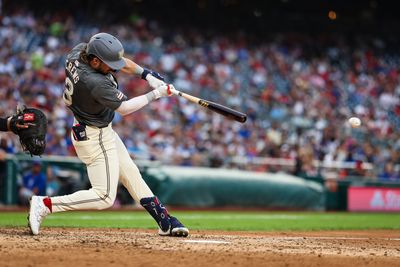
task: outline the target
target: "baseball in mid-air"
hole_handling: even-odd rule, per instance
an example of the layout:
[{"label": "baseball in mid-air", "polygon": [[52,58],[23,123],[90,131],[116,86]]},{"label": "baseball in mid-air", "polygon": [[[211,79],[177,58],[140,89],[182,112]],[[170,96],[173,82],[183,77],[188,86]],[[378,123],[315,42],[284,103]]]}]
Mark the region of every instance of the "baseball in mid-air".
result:
[{"label": "baseball in mid-air", "polygon": [[361,124],[361,120],[359,118],[355,117],[352,117],[348,119],[348,121],[353,128],[356,128],[360,126]]}]

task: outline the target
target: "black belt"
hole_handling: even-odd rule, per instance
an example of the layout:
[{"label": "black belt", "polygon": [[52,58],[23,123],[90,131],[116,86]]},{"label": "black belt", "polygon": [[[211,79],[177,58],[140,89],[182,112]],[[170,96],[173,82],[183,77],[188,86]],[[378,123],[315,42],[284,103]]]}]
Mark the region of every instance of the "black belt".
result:
[{"label": "black belt", "polygon": [[107,127],[109,125],[101,126],[90,125],[83,123],[82,123],[78,121],[79,124],[85,127],[88,126],[90,127],[103,128]]}]

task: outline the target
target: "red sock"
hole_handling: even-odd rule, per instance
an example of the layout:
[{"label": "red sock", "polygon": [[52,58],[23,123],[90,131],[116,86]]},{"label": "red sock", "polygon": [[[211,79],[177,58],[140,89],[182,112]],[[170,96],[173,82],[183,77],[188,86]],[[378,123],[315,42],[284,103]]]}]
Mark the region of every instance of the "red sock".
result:
[{"label": "red sock", "polygon": [[44,202],[45,206],[49,208],[50,212],[52,212],[52,205],[51,198],[49,197],[47,197],[43,199],[43,204]]}]

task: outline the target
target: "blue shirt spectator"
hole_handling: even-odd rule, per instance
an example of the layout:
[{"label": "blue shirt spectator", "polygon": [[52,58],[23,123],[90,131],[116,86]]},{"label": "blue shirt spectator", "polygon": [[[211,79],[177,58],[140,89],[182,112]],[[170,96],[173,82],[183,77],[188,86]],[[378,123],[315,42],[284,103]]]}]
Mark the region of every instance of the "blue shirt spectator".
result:
[{"label": "blue shirt spectator", "polygon": [[36,161],[32,163],[32,168],[28,173],[24,175],[22,179],[22,183],[21,187],[19,191],[20,200],[21,204],[28,204],[29,200],[32,195],[46,195],[46,175],[41,170],[42,166],[40,162]]},{"label": "blue shirt spectator", "polygon": [[400,177],[399,173],[396,172],[394,168],[394,164],[390,161],[385,163],[383,170],[378,176],[379,180],[382,181],[400,181]]}]

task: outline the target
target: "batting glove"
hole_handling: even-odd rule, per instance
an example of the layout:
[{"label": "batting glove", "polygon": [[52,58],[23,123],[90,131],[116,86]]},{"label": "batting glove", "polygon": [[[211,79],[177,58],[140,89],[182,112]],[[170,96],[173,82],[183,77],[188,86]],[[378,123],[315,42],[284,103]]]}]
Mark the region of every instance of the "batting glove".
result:
[{"label": "batting glove", "polygon": [[175,90],[174,86],[171,84],[164,84],[166,85],[162,85],[153,90],[149,93],[147,94],[149,99],[149,97],[150,97],[149,101],[158,99],[162,97],[167,97],[172,95],[173,90]]},{"label": "batting glove", "polygon": [[162,76],[157,72],[151,70],[145,69],[144,70],[141,76],[143,78],[141,79],[147,80],[150,86],[154,89],[158,88],[160,86],[165,85],[167,84],[163,81],[165,80],[163,76]]}]

